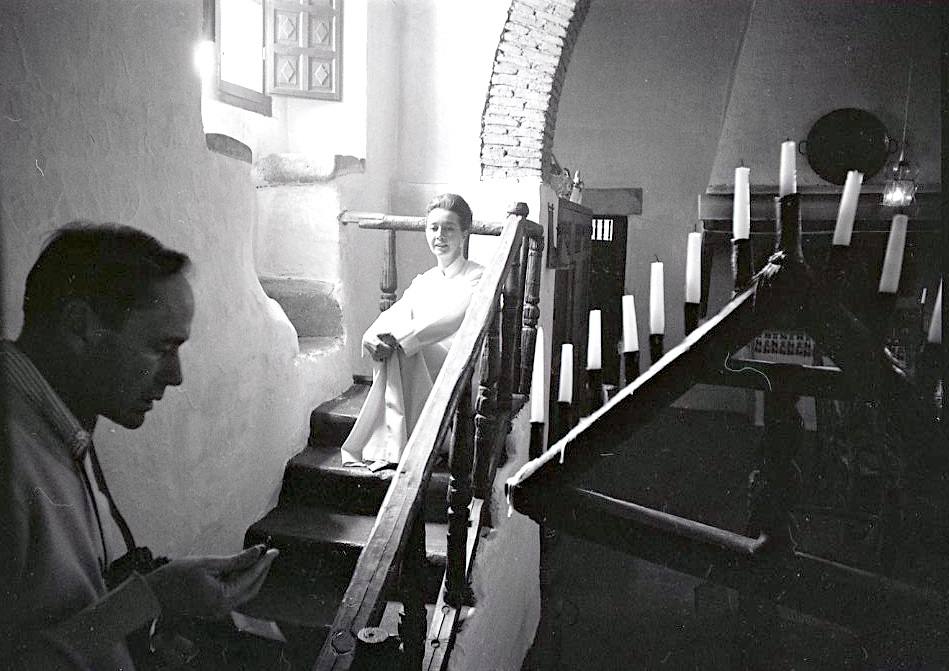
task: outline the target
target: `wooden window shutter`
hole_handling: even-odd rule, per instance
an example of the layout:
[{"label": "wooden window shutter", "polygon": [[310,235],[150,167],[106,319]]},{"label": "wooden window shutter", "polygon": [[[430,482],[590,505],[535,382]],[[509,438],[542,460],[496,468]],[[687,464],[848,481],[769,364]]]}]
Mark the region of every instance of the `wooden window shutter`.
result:
[{"label": "wooden window shutter", "polygon": [[269,93],[326,100],[341,100],[342,0],[267,0],[266,41],[267,83]]}]

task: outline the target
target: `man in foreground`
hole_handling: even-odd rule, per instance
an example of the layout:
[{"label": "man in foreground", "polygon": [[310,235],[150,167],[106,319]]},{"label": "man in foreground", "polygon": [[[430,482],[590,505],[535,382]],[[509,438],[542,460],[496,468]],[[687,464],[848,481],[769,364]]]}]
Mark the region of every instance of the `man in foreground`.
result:
[{"label": "man in foreground", "polygon": [[187,277],[188,256],[167,248],[147,234],[125,226],[74,223],[55,233],[28,275],[24,297],[24,327],[16,342],[0,341],[4,423],[0,453],[0,577],[0,658],[8,669],[135,669],[126,637],[139,631],[146,647],[155,643],[156,625],[189,616],[219,617],[256,595],[277,552],[258,546],[233,556],[154,560],[145,548],[138,547],[107,486],[91,438],[99,415],[130,429],[138,428],[167,387],[183,383],[178,349],[188,339],[195,305]]}]

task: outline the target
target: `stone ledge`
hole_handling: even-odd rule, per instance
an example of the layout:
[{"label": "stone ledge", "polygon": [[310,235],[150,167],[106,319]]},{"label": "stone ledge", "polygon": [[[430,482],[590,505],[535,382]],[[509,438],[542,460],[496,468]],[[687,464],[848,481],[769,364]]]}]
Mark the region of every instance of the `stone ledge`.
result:
[{"label": "stone ledge", "polygon": [[344,155],[335,155],[330,166],[328,161],[323,161],[300,154],[271,154],[254,163],[253,175],[258,186],[301,185],[327,183],[343,175],[365,173],[365,159]]},{"label": "stone ledge", "polygon": [[261,276],[259,280],[264,292],[279,304],[295,328],[299,339],[332,338],[339,338],[343,337],[342,312],[341,307],[334,295],[334,284],[325,281],[296,278]]},{"label": "stone ledge", "polygon": [[252,164],[252,151],[249,146],[227,135],[216,133],[205,133],[207,148],[214,152]]}]

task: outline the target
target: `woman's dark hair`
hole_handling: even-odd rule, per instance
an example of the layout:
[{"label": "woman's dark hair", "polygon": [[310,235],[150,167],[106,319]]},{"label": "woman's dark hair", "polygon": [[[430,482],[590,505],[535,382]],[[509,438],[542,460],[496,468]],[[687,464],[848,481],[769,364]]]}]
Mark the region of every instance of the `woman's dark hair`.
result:
[{"label": "woman's dark hair", "polygon": [[437,196],[430,201],[426,210],[426,214],[435,209],[444,209],[453,212],[459,216],[461,229],[464,233],[470,231],[473,217],[471,208],[462,196],[451,193],[446,193]]},{"label": "woman's dark hair", "polygon": [[67,301],[76,298],[85,300],[109,328],[120,328],[131,310],[142,305],[148,299],[153,282],[183,272],[191,262],[186,254],[167,248],[151,235],[128,226],[110,223],[101,224],[85,221],[74,221],[64,226],[52,235],[28,275],[24,295],[24,322],[27,327],[55,317]]}]

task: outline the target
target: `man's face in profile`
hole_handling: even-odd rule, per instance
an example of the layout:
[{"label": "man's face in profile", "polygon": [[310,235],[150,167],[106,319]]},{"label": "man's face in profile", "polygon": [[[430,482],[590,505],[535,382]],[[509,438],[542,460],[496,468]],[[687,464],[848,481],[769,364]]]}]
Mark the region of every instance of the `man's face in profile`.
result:
[{"label": "man's face in profile", "polygon": [[188,339],[194,311],[194,299],[189,283],[183,275],[177,274],[153,283],[148,298],[138,307],[132,310],[123,324],[118,329],[104,329],[88,362],[88,387],[97,399],[97,413],[129,429],[139,428],[155,401],[162,398],[166,387],[180,385],[183,380],[178,348]]}]

